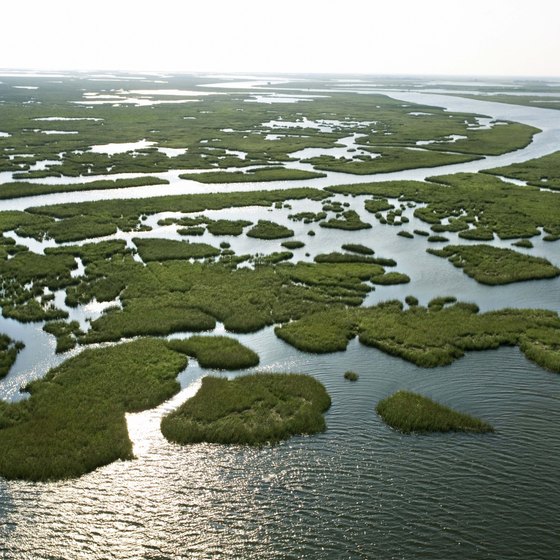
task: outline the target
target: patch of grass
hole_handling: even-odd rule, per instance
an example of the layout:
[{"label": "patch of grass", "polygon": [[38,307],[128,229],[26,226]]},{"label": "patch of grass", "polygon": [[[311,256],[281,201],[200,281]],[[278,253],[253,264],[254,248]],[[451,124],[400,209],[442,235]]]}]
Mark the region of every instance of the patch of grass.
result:
[{"label": "patch of grass", "polygon": [[455,266],[462,269],[469,276],[481,283],[491,285],[506,284],[520,281],[555,277],[560,275],[560,270],[544,258],[531,256],[508,249],[497,248],[489,245],[450,245],[438,250],[428,248],[428,252],[434,255],[447,258]]},{"label": "patch of grass", "polygon": [[369,212],[375,214],[388,210],[391,210],[395,208],[393,204],[389,203],[387,199],[371,199],[365,201],[365,209]]},{"label": "patch of grass", "polygon": [[326,177],[327,174],[303,170],[278,167],[270,167],[266,168],[243,171],[227,172],[222,171],[199,173],[185,173],[178,176],[182,179],[188,179],[203,183],[229,183],[252,182],[274,181],[301,180]]},{"label": "patch of grass", "polygon": [[353,310],[346,310],[338,309],[306,316],[297,321],[291,322],[275,328],[276,336],[300,350],[312,353],[328,353],[345,350],[349,342],[356,334],[357,323],[355,314]]},{"label": "patch of grass", "polygon": [[280,244],[287,249],[291,250],[301,248],[305,246],[305,242],[297,241],[293,240],[295,241],[286,241]]},{"label": "patch of grass", "polygon": [[522,239],[512,243],[513,246],[530,249],[534,247],[533,243],[528,239]]},{"label": "patch of grass", "polygon": [[359,159],[337,158],[327,155],[312,158],[302,161],[312,164],[315,169],[363,175],[391,172],[403,170],[438,166],[471,161],[481,158],[477,155],[470,155],[458,153],[452,154],[444,152],[438,152],[431,150],[419,150],[415,148],[403,147],[382,147],[376,146],[370,150],[382,157],[372,157],[364,156]]},{"label": "patch of grass", "polygon": [[302,212],[295,214],[291,214],[287,217],[294,221],[302,221],[307,224],[323,220],[327,217],[327,213],[324,211],[315,213],[313,212]]},{"label": "patch of grass", "polygon": [[282,225],[266,220],[259,220],[258,223],[247,232],[247,236],[267,240],[291,237],[294,235],[294,231]]},{"label": "patch of grass", "polygon": [[49,194],[54,193],[114,189],[170,184],[167,180],[149,176],[136,178],[109,180],[100,180],[84,183],[60,184],[45,184],[21,182],[5,183],[0,185],[0,199],[8,199]]},{"label": "patch of grass", "polygon": [[230,235],[237,236],[242,234],[245,227],[252,225],[252,222],[245,220],[229,220],[221,219],[208,222],[207,228],[210,233],[214,235]]},{"label": "patch of grass", "polygon": [[543,367],[560,373],[560,319],[556,313],[543,310],[507,309],[479,314],[477,305],[461,302],[453,303],[455,298],[435,298],[428,307],[412,306],[405,311],[400,301],[385,302],[372,307],[342,310],[333,309],[305,316],[275,329],[277,336],[300,350],[317,353],[340,351],[345,349],[349,341],[358,333],[361,344],[375,347],[391,355],[398,356],[421,367],[435,367],[447,365],[464,355],[466,351],[493,349],[503,345],[518,345],[528,357]]},{"label": "patch of grass", "polygon": [[77,343],[77,338],[83,334],[77,321],[67,322],[63,321],[47,322],[43,328],[44,331],[54,335],[57,339],[57,343],[55,353],[62,353],[73,349]]},{"label": "patch of grass", "polygon": [[0,333],[0,379],[4,378],[9,372],[17,357],[17,355],[24,347],[24,343],[14,341],[8,336]]},{"label": "patch of grass", "polygon": [[540,228],[556,239],[560,237],[560,224],[557,217],[557,193],[542,191],[535,187],[514,185],[487,174],[458,173],[453,175],[441,176],[429,178],[430,182],[410,181],[398,181],[328,187],[324,190],[337,193],[384,196],[425,204],[427,206],[415,209],[414,216],[428,223],[441,226],[440,232],[451,229],[440,222],[445,219],[458,221],[460,228],[467,230],[470,223],[476,222],[476,229],[483,231],[487,237],[489,232],[497,234],[501,239],[515,239],[540,235]]},{"label": "patch of grass", "polygon": [[428,242],[448,242],[449,240],[447,237],[439,235],[430,235],[427,239]]},{"label": "patch of grass", "polygon": [[206,229],[205,227],[201,226],[194,226],[192,227],[182,228],[178,228],[177,231],[178,234],[184,236],[201,236],[205,233]]},{"label": "patch of grass", "polygon": [[382,275],[372,278],[371,281],[373,284],[384,285],[391,285],[409,283],[410,281],[410,277],[404,273],[394,272],[389,272]]},{"label": "patch of grass", "polygon": [[142,339],[137,341],[106,348],[88,349],[51,370],[44,379],[32,382],[28,387],[31,396],[28,400],[0,406],[0,475],[9,479],[23,479],[35,481],[57,480],[76,477],[117,460],[132,459],[132,445],[128,436],[125,417],[125,412],[136,412],[154,407],[178,392],[180,387],[175,378],[186,365],[187,359],[184,355],[170,350],[164,340]]},{"label": "patch of grass", "polygon": [[411,233],[405,230],[401,230],[396,234],[402,237],[411,239],[415,236]]},{"label": "patch of grass", "polygon": [[342,247],[343,250],[352,252],[363,255],[374,255],[374,250],[361,244],[349,244],[343,244]]},{"label": "patch of grass", "polygon": [[182,444],[203,442],[227,444],[262,445],[266,443],[275,443],[295,435],[321,432],[326,429],[323,413],[330,407],[330,398],[321,383],[306,375],[290,374],[256,374],[228,380],[216,377],[205,377],[197,394],[163,419],[161,425],[162,433],[168,440]]},{"label": "patch of grass", "polygon": [[319,226],[326,228],[332,228],[346,230],[354,230],[367,229],[371,228],[371,224],[362,221],[357,213],[352,210],[348,210],[341,213],[340,217],[332,218],[327,221],[320,222]]},{"label": "patch of grass", "polygon": [[359,379],[359,375],[356,372],[352,371],[346,371],[344,374],[344,379],[354,382],[358,380]]},{"label": "patch of grass", "polygon": [[503,176],[527,182],[530,185],[556,190],[560,190],[560,150],[542,157],[507,166],[484,170],[485,173]]},{"label": "patch of grass", "polygon": [[409,295],[405,297],[405,303],[410,306],[417,306],[419,303],[419,301],[415,296]]},{"label": "patch of grass", "polygon": [[245,346],[235,339],[223,336],[194,336],[187,339],[177,340],[171,340],[167,343],[172,350],[186,354],[197,359],[201,367],[208,368],[231,370],[243,369],[256,366],[259,362],[258,354]]},{"label": "patch of grass", "polygon": [[174,240],[153,238],[134,238],[133,241],[137,248],[141,258],[145,262],[155,261],[162,262],[168,260],[197,259],[219,256],[220,250],[214,246],[204,243],[192,243]]},{"label": "patch of grass", "polygon": [[376,407],[376,411],[388,425],[397,430],[406,434],[415,433],[444,432],[470,432],[481,433],[495,431],[488,423],[440,404],[424,396],[407,391],[400,391],[379,402]]}]

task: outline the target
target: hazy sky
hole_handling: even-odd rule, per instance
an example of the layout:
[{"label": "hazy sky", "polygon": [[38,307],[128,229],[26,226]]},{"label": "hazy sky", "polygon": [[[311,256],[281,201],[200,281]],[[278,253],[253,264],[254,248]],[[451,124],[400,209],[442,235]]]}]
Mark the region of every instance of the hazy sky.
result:
[{"label": "hazy sky", "polygon": [[560,76],[560,0],[381,0],[281,0],[274,2],[260,0],[175,0],[97,0],[93,2],[70,0],[21,0],[1,3],[0,68],[80,69],[248,72],[329,72],[333,73],[507,75]]}]

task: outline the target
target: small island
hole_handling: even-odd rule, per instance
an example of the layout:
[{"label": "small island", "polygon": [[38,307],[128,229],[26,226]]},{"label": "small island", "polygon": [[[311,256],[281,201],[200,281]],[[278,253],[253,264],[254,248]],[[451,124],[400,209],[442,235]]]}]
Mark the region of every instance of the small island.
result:
[{"label": "small island", "polygon": [[323,385],[308,375],[283,373],[271,374],[258,373],[239,377],[231,380],[219,377],[210,376],[203,378],[201,387],[195,396],[164,418],[161,423],[162,434],[170,441],[182,444],[205,442],[212,443],[258,445],[277,442],[298,434],[312,434],[326,430],[323,414],[330,408],[331,400]]},{"label": "small island", "polygon": [[494,431],[492,426],[483,421],[466,414],[461,413],[416,393],[401,390],[379,402],[376,407],[376,411],[387,424],[393,428],[406,434],[415,433],[444,432],[472,432],[481,433]]}]

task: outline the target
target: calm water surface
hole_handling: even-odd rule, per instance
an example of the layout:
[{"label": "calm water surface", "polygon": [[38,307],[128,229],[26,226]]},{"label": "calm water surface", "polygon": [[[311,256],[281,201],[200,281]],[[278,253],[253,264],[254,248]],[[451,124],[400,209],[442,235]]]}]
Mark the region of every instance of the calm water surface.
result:
[{"label": "calm water surface", "polygon": [[[205,372],[193,360],[179,378],[183,389],[174,399],[153,410],[127,416],[137,460],[112,464],[76,480],[47,484],[0,480],[0,557],[18,559],[317,558],[382,559],[556,559],[560,545],[560,377],[531,364],[515,347],[470,354],[445,368],[422,369],[352,341],[346,352],[320,356],[301,353],[276,338],[270,327],[258,333],[237,337],[261,355],[261,370],[307,372],[322,381],[333,398],[327,417],[328,431],[312,437],[296,437],[287,442],[258,449],[212,445],[179,446],[166,442],[159,432],[160,417],[194,394]],[[424,238],[404,239],[396,235],[398,229],[378,224],[363,210],[363,197],[347,199],[373,229],[342,233],[288,220],[289,213],[321,207],[309,201],[294,202],[291,209],[274,210],[274,220],[290,226],[307,246],[295,252],[295,260],[311,260],[315,254],[339,249],[343,242],[363,243],[375,249],[376,255],[396,258],[398,270],[411,275],[412,284],[377,288],[367,297],[367,304],[414,293],[422,303],[445,293],[478,303],[483,311],[508,306],[560,309],[560,280],[540,281],[493,288],[479,285],[444,260],[424,253],[429,245]],[[338,174],[306,183],[314,186],[391,178],[415,178],[523,160],[555,150],[560,139],[560,112],[416,93],[390,93],[406,101],[416,101],[535,124],[544,130],[526,150],[480,162],[360,178]],[[374,412],[376,402],[399,389],[411,389],[488,421],[496,428],[495,434],[403,436],[384,425]],[[11,374],[0,383],[0,398],[20,399],[19,387],[68,357],[54,355],[54,339],[35,325],[0,319],[0,329],[27,343]],[[184,192],[192,187],[184,181],[165,187],[44,196],[0,203],[2,209],[65,201]],[[280,243],[241,238],[226,238],[237,253],[280,251]],[[204,213],[211,217],[271,219],[268,209],[252,208]],[[537,240],[531,254],[544,255],[559,266],[559,248]],[[178,238],[174,227],[157,227],[158,216],[148,219],[155,230],[146,234]],[[361,374],[358,383],[346,382],[341,375],[350,368]],[[99,309],[77,309],[75,318],[95,317]],[[405,210],[411,221],[405,229],[428,228]],[[257,185],[235,185],[235,190],[261,188]],[[198,190],[227,188],[197,185]],[[30,249],[41,253],[43,246],[36,243]],[[318,231],[316,238],[306,235],[311,228]],[[217,241],[205,233],[203,241]],[[115,236],[130,241],[128,233]]]}]

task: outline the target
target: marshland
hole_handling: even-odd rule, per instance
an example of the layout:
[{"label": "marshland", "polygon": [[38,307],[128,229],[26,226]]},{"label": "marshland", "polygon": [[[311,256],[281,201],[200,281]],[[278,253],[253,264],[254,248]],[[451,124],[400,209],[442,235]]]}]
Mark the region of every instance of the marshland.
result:
[{"label": "marshland", "polygon": [[[252,89],[226,77],[167,76],[168,95],[148,85],[129,102],[107,97],[139,86],[124,73],[115,81],[67,75],[57,84],[46,78],[2,77],[0,155],[0,378],[0,533],[1,552],[17,557],[39,549],[43,556],[80,555],[82,539],[95,539],[101,556],[114,557],[118,530],[127,529],[121,557],[148,556],[147,534],[165,557],[180,549],[203,556],[225,541],[231,557],[325,556],[353,555],[357,547],[379,556],[411,557],[417,539],[432,540],[426,554],[436,557],[506,557],[514,548],[520,556],[552,558],[558,543],[554,525],[540,522],[560,516],[557,484],[560,410],[560,221],[558,153],[560,111],[540,105],[467,97],[449,88],[444,95],[430,94],[420,79],[416,91],[372,79],[371,91],[349,90],[334,79],[295,81]],[[305,97],[305,86],[323,91],[321,97]]]}]

